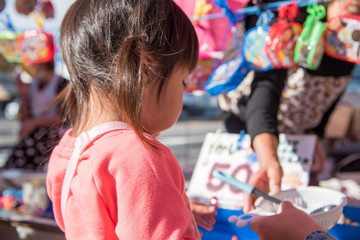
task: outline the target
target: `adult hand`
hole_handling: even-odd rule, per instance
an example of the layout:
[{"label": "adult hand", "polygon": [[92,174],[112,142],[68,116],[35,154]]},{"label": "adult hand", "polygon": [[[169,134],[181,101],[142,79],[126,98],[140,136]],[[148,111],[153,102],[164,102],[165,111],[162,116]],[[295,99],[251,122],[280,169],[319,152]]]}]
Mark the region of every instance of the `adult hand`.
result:
[{"label": "adult hand", "polygon": [[[250,178],[248,183],[262,191],[266,192],[270,192],[273,194],[279,194],[281,190],[281,181],[283,174],[282,168],[278,160],[277,151],[278,140],[276,136],[272,134],[266,133],[262,133],[254,137],[253,143],[253,147],[257,155],[259,162],[260,167],[258,172],[254,173]],[[250,211],[254,207],[254,203],[257,197],[252,197],[246,193],[244,196],[244,204],[243,211],[246,213]]]},{"label": "adult hand", "polygon": [[250,228],[257,233],[260,240],[271,240],[275,239],[280,240],[304,240],[309,233],[319,230],[324,231],[324,229],[313,219],[306,213],[294,207],[291,203],[287,202],[282,202],[279,209],[280,213],[276,215],[254,218],[254,220],[250,221]]},{"label": "adult hand", "polygon": [[[281,189],[281,181],[283,174],[282,167],[278,161],[273,161],[275,162],[269,163],[264,166],[257,172],[252,175],[249,180],[249,184],[264,192],[269,192],[275,195],[280,193]],[[254,203],[257,197],[253,196],[253,197],[248,194],[244,194],[244,206],[243,211],[246,213],[250,211],[254,207]]]},{"label": "adult hand", "polygon": [[314,153],[314,156],[312,165],[311,169],[313,173],[320,173],[323,171],[326,158],[326,154],[322,144],[320,138],[317,137]]},{"label": "adult hand", "polygon": [[[345,14],[351,14],[360,15],[360,0],[333,0],[328,4],[327,11],[327,18],[330,19],[337,16]],[[348,5],[348,6],[345,10],[344,8],[347,3]]]},{"label": "adult hand", "polygon": [[194,200],[190,200],[190,206],[194,217],[197,224],[203,228],[209,231],[211,231],[216,221],[214,217],[214,216],[218,215],[214,206],[208,206]]}]

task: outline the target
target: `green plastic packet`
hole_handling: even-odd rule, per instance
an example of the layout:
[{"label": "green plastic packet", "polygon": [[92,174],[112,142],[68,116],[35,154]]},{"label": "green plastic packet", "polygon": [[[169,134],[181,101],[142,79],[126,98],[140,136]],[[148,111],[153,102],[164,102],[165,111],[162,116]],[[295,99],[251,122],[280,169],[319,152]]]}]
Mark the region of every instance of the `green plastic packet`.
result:
[{"label": "green plastic packet", "polygon": [[17,48],[16,41],[19,34],[15,32],[7,30],[0,33],[0,52],[8,62],[13,63],[21,63],[21,59]]},{"label": "green plastic packet", "polygon": [[324,53],[325,35],[327,24],[326,22],[323,22],[320,20],[326,16],[326,8],[322,5],[314,4],[307,7],[307,12],[309,13],[303,25],[305,27],[299,37],[295,47],[294,61],[301,66],[312,70],[316,70],[319,66],[322,60]]}]

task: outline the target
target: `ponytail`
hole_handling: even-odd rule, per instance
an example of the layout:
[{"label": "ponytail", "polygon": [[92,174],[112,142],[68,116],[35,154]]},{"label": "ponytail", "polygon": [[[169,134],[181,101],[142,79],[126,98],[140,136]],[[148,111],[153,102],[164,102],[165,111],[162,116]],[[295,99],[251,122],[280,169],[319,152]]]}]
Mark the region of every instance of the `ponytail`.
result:
[{"label": "ponytail", "polygon": [[146,65],[145,60],[146,51],[145,48],[146,36],[141,34],[135,35],[132,34],[124,39],[122,46],[119,50],[118,56],[119,56],[116,67],[116,73],[115,75],[118,80],[115,85],[115,89],[117,93],[117,106],[125,106],[119,109],[121,116],[125,118],[125,120],[136,132],[139,138],[145,140],[142,133],[144,128],[141,121],[134,121],[134,119],[142,119],[141,113],[142,105],[142,97],[144,82],[145,75],[144,74],[144,69]]}]

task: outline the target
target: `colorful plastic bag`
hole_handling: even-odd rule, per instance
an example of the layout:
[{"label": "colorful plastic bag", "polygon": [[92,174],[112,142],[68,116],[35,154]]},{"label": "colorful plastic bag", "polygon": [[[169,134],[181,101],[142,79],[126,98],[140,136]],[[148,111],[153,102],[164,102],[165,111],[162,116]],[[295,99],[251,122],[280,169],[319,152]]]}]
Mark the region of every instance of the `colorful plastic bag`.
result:
[{"label": "colorful plastic bag", "polygon": [[[211,19],[209,18],[201,18],[206,15],[216,14],[222,12],[221,8],[214,4],[214,1],[210,0],[175,0],[174,2],[181,8],[192,21],[198,37],[200,50],[199,55],[199,60],[197,65],[186,81],[187,87],[187,91],[191,91],[200,89],[204,91],[204,86],[209,79],[210,74],[212,73],[220,60],[222,58],[223,52],[231,38],[230,24],[225,17]],[[244,7],[249,0],[227,0],[231,9],[236,10]]]},{"label": "colorful plastic bag", "polygon": [[320,5],[314,4],[307,7],[307,11],[309,14],[306,19],[304,23],[304,28],[297,42],[295,49],[295,54],[294,59],[297,64],[304,67],[312,70],[316,70],[319,66],[321,62],[324,52],[325,38],[326,22],[323,22],[320,20],[326,16],[326,10],[324,6]]},{"label": "colorful plastic bag", "polygon": [[[196,10],[196,5],[202,0],[175,0],[174,2],[180,7],[193,22],[198,37],[200,49],[200,55],[204,57],[204,58],[209,57],[214,58],[214,54],[221,52],[225,49],[232,36],[230,31],[228,19],[226,17],[212,18],[205,18],[201,19],[202,15]],[[249,0],[226,0],[231,10],[234,11],[245,7]],[[208,15],[221,13],[222,9],[215,4],[215,1],[211,0],[206,0],[206,3],[212,4],[212,8],[206,13]],[[200,17],[199,21],[196,17]]]},{"label": "colorful plastic bag", "polygon": [[284,68],[286,69],[295,67],[297,65],[294,61],[294,52],[296,43],[303,29],[302,25],[298,23],[293,21],[298,13],[298,8],[296,4],[284,4],[279,9],[279,21],[271,26],[267,38],[266,45],[266,49],[268,57],[275,68]]},{"label": "colorful plastic bag", "polygon": [[222,63],[219,67],[216,68],[205,85],[204,88],[210,95],[215,96],[219,94],[228,92],[236,88],[246,76],[249,73],[250,69],[247,64],[243,56],[241,54],[240,56],[227,62]]},{"label": "colorful plastic bag", "polygon": [[257,26],[257,27],[250,29],[246,34],[243,41],[243,49],[246,60],[251,66],[255,71],[266,71],[270,69],[272,65],[266,53],[266,37],[268,32],[270,28],[269,26]]},{"label": "colorful plastic bag", "polygon": [[251,69],[250,68],[245,60],[242,50],[241,44],[237,36],[239,34],[236,23],[239,16],[235,16],[229,7],[226,1],[222,0],[223,1],[216,1],[214,2],[222,8],[228,18],[231,28],[232,33],[236,48],[239,54],[239,56],[229,61],[223,63],[214,70],[209,79],[205,85],[204,88],[210,95],[215,96],[219,94],[228,92],[236,88],[242,81],[246,76]]},{"label": "colorful plastic bag", "polygon": [[15,32],[11,31],[5,31],[0,33],[0,51],[3,56],[6,60],[7,61],[13,63],[20,63],[21,59],[19,55],[19,52],[17,51],[16,40],[19,34]]},{"label": "colorful plastic bag", "polygon": [[243,39],[243,52],[246,60],[250,67],[257,71],[266,71],[272,68],[272,65],[266,53],[266,38],[268,34],[270,27],[266,24],[269,24],[274,15],[271,11],[266,11],[261,14],[257,23],[257,26],[247,31]]},{"label": "colorful plastic bag", "polygon": [[26,65],[30,65],[40,63],[44,63],[49,62],[54,60],[55,47],[54,44],[53,35],[49,33],[43,31],[35,30],[29,30],[22,33],[17,39],[17,46],[22,62]]},{"label": "colorful plastic bag", "polygon": [[360,64],[360,16],[355,15],[347,14],[328,20],[328,28],[326,34],[326,41],[325,50],[326,54],[332,57],[342,60],[356,63]]},{"label": "colorful plastic bag", "polygon": [[205,59],[199,59],[197,65],[194,70],[190,73],[189,77],[186,80],[186,85],[187,87],[185,91],[190,92],[196,90],[203,90],[205,85],[206,81],[208,81],[209,77],[213,71],[216,65],[217,60],[212,58],[206,58],[208,59],[203,58]]}]

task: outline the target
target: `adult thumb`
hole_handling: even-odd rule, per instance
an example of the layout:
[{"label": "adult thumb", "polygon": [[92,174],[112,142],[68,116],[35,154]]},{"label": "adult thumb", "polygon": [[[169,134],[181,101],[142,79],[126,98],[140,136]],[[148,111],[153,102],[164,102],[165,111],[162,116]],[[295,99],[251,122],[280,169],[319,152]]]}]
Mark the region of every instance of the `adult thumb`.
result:
[{"label": "adult thumb", "polygon": [[275,194],[275,195],[280,193],[281,191],[281,182],[283,174],[281,167],[279,168],[273,168],[269,169],[268,175],[269,181],[269,190],[271,194]]}]

